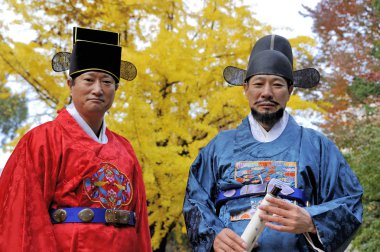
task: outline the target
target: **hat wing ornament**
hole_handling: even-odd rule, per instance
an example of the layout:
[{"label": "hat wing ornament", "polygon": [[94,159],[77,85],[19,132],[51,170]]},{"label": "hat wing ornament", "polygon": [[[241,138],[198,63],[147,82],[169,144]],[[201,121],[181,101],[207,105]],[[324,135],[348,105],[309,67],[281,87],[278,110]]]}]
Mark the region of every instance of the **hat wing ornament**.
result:
[{"label": "hat wing ornament", "polygon": [[52,59],[52,69],[56,72],[60,72],[68,70],[70,66],[70,59],[71,53],[69,52],[57,52]]},{"label": "hat wing ornament", "polygon": [[[62,72],[70,69],[70,61],[71,53],[69,52],[57,52],[52,59],[52,69],[56,72]],[[120,73],[120,77],[128,81],[132,81],[137,75],[137,69],[133,63],[126,61],[121,60]]]},{"label": "hat wing ornament", "polygon": [[[320,74],[316,69],[312,68],[304,68],[306,69],[297,70],[293,72],[293,79],[294,77],[293,83],[295,87],[304,88],[312,88],[317,86],[320,80]],[[246,76],[247,71],[233,66],[229,66],[224,69],[223,74],[224,79],[229,85],[236,86],[240,86],[244,84],[244,80]]]}]

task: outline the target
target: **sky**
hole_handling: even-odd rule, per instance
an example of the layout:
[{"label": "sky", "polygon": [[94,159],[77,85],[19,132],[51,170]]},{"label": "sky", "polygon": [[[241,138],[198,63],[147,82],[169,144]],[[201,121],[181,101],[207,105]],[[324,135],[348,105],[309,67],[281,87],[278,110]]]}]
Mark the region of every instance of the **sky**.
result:
[{"label": "sky", "polygon": [[314,37],[312,31],[312,27],[313,23],[311,18],[306,18],[299,14],[299,12],[306,13],[302,5],[309,7],[313,9],[317,4],[321,0],[286,0],[245,0],[246,3],[250,3],[252,9],[256,14],[257,19],[261,22],[266,23],[277,29],[274,30],[276,34],[286,37],[294,37],[304,35]]},{"label": "sky", "polygon": [[[270,24],[274,29],[275,34],[290,38],[303,35],[313,37],[312,28],[312,19],[303,17],[299,12],[305,13],[302,4],[313,9],[320,0],[286,0],[288,1],[280,0],[245,0],[245,3],[251,6],[252,10],[256,13],[256,18],[262,23]],[[28,37],[33,36],[35,33],[26,31],[25,28],[17,27],[11,35],[15,39],[21,41]],[[3,153],[0,149],[0,173],[11,153]],[[8,18],[11,18],[12,13],[6,12],[1,15],[3,20],[7,19],[6,14],[9,14]],[[3,1],[0,0],[0,9],[4,9]],[[307,126],[311,127],[312,125],[303,124]]]}]

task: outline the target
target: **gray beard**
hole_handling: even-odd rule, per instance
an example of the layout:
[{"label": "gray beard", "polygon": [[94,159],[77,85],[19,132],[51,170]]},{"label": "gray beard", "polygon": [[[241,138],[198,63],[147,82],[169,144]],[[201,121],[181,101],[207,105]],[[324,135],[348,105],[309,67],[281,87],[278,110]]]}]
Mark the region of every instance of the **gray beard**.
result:
[{"label": "gray beard", "polygon": [[266,125],[270,125],[271,127],[277,122],[281,119],[284,113],[284,108],[280,108],[278,111],[271,113],[267,112],[263,113],[261,113],[256,110],[252,108],[251,109],[251,113],[253,117],[256,121],[260,122]]}]

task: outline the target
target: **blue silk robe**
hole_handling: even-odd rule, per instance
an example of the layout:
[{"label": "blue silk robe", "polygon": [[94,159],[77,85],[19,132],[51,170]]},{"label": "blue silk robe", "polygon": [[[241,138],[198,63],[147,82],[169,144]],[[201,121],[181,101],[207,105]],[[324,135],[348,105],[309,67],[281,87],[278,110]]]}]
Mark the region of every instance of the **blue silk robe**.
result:
[{"label": "blue silk robe", "polygon": [[[190,241],[195,251],[210,251],[216,235],[224,228],[229,228],[241,235],[250,220],[244,219],[232,221],[232,214],[251,207],[253,197],[247,197],[231,200],[223,204],[220,208],[216,208],[215,203],[218,192],[240,187],[244,184],[236,180],[236,163],[247,161],[277,161],[296,164],[294,179],[292,186],[302,189],[312,206],[304,208],[310,213],[317,230],[319,238],[325,251],[335,251],[344,249],[349,243],[362,221],[362,208],[361,199],[363,191],[361,185],[335,145],[327,138],[314,130],[300,127],[290,115],[287,126],[281,135],[274,141],[267,143],[263,143],[253,139],[247,117],[237,129],[221,132],[200,152],[190,169],[183,211]],[[258,242],[259,246],[255,251],[313,251],[303,234],[295,234],[280,232],[265,228]],[[266,179],[276,177],[276,174],[266,175]],[[317,235],[311,235],[318,239]]]}]

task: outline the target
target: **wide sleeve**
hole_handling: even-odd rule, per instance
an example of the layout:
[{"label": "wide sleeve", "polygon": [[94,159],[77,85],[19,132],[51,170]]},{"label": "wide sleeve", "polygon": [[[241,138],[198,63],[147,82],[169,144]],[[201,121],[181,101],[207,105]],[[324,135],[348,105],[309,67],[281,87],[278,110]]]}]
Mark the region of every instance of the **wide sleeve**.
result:
[{"label": "wide sleeve", "polygon": [[194,251],[200,252],[205,251],[211,251],[215,237],[224,227],[223,223],[217,216],[213,198],[214,193],[216,189],[215,161],[209,154],[209,148],[205,147],[200,153],[190,168],[183,209],[183,212],[189,239]]},{"label": "wide sleeve", "polygon": [[335,145],[329,140],[323,140],[320,155],[321,155],[319,171],[319,182],[315,194],[314,205],[305,209],[309,212],[316,227],[318,240],[322,243],[324,251],[343,251],[348,245],[362,222],[362,217],[363,209],[361,201],[363,190],[357,178]]},{"label": "wide sleeve", "polygon": [[137,189],[138,198],[136,208],[135,210],[136,214],[136,229],[138,240],[137,245],[138,243],[138,251],[146,252],[150,252],[152,251],[150,234],[148,221],[147,206],[146,196],[144,183],[143,181],[142,170],[138,162],[137,158],[135,158],[135,169],[136,167],[135,185]]},{"label": "wide sleeve", "polygon": [[53,147],[41,144],[47,136],[39,135],[27,134],[19,143],[10,157],[6,165],[0,178],[0,251],[56,251],[55,241],[52,224],[48,213],[49,205],[53,197],[56,174],[54,170],[50,168],[55,161],[55,157],[49,157],[50,154],[49,149]]}]

